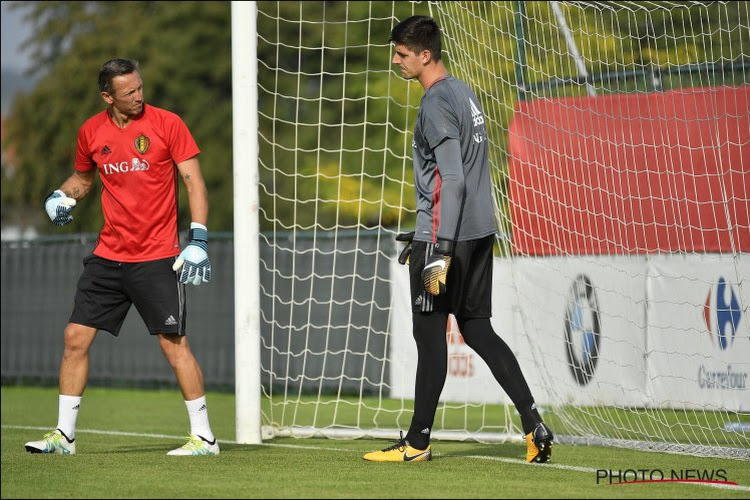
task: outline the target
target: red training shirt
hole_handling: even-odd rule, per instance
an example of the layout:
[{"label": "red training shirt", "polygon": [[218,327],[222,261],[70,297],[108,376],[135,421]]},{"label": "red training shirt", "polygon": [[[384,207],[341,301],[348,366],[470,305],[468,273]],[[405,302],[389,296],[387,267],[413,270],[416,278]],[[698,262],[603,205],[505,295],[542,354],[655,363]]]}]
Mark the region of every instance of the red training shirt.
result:
[{"label": "red training shirt", "polygon": [[105,222],[93,253],[103,258],[121,262],[143,262],[175,256],[180,253],[177,223],[177,164],[196,156],[200,151],[184,122],[174,113],[152,106],[144,104],[144,112],[124,129],[118,127],[106,110],[88,119],[79,130],[75,166],[76,170],[85,172],[97,167],[102,183],[102,208]]}]

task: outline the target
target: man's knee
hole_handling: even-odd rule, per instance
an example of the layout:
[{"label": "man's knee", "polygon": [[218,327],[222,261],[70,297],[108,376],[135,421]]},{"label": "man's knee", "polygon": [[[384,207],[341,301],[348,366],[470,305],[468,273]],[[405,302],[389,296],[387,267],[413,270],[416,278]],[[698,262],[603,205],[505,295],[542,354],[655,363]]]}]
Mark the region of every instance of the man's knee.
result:
[{"label": "man's knee", "polygon": [[159,344],[164,355],[169,361],[176,360],[187,355],[191,355],[189,346],[186,337],[175,334],[159,334]]},{"label": "man's knee", "polygon": [[457,317],[456,319],[458,327],[465,342],[470,348],[474,349],[482,339],[483,337],[492,336],[496,336],[491,324],[489,318],[469,318]]},{"label": "man's knee", "polygon": [[415,313],[413,316],[413,335],[418,346],[422,346],[428,349],[442,349],[446,344],[447,314],[436,312],[430,313]]},{"label": "man's knee", "polygon": [[69,323],[64,330],[64,353],[66,356],[86,354],[89,350],[97,331],[96,329],[73,323]]}]

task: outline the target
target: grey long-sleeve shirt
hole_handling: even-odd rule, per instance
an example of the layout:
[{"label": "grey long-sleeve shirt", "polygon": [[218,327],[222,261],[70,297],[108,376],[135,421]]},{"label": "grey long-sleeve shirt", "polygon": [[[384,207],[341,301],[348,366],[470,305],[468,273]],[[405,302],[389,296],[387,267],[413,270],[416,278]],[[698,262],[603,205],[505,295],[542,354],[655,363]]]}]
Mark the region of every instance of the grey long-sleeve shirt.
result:
[{"label": "grey long-sleeve shirt", "polygon": [[477,96],[465,83],[450,76],[436,82],[426,90],[421,102],[414,131],[413,158],[417,216],[415,231],[415,240],[433,242],[438,238],[456,241],[478,239],[496,232],[496,227],[487,153],[487,135],[483,112]]}]

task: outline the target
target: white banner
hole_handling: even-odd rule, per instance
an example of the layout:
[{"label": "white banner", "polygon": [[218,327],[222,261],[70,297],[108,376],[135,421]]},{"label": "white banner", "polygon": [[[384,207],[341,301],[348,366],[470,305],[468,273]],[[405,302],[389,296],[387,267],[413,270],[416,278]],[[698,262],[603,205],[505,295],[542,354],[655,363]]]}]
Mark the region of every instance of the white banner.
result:
[{"label": "white banner", "polygon": [[643,406],[646,373],[643,352],[645,341],[644,305],[645,301],[645,259],[641,257],[584,257],[566,258],[518,258],[513,260],[520,322],[518,339],[526,345],[518,349],[520,363],[538,404],[615,405]]},{"label": "white banner", "polygon": [[410,306],[410,288],[408,266],[399,264],[394,258],[390,263],[391,291],[391,306],[389,352],[390,358],[389,369],[390,387],[391,385],[390,397],[398,399],[413,399],[417,360],[417,351],[412,332],[412,322]]},{"label": "white banner", "polygon": [[650,259],[650,302],[654,306],[649,308],[648,387],[653,406],[738,411],[750,411],[750,311],[747,306],[750,295],[750,261],[747,255],[737,257],[713,255],[677,257],[658,256]]},{"label": "white banner", "polygon": [[[538,405],[558,404],[719,409],[742,411],[750,410],[750,345],[748,299],[749,260],[693,255],[684,257],[662,256],[584,256],[565,258],[520,258],[495,260],[493,280],[493,328],[512,348]],[[392,301],[390,363],[391,396],[397,398],[413,399],[417,355],[412,333],[408,268],[392,262]],[[479,356],[464,344],[452,317],[448,325],[448,377],[440,400],[455,402],[511,403]]]}]

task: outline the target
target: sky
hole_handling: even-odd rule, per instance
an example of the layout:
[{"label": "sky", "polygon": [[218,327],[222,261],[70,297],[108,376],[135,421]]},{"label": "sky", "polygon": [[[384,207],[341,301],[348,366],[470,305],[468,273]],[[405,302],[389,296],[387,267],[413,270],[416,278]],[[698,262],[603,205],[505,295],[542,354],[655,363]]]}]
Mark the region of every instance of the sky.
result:
[{"label": "sky", "polygon": [[5,117],[10,110],[13,102],[19,92],[27,92],[33,87],[35,79],[27,77],[23,73],[31,66],[30,61],[29,50],[21,51],[20,46],[32,33],[32,26],[28,23],[23,21],[23,13],[15,9],[9,9],[10,5],[18,2],[2,1],[0,14],[1,28],[1,58],[0,65],[2,70],[1,74],[2,94],[0,116]]},{"label": "sky", "polygon": [[[9,5],[14,2],[2,1],[0,14],[1,34],[0,44],[1,58],[0,64],[4,77],[7,70],[20,73],[29,66],[29,58],[27,53],[22,53],[19,48],[22,41],[26,39],[31,32],[31,26],[21,20],[21,14],[17,11],[8,9]],[[37,232],[32,228],[23,229],[12,225],[3,225],[1,232],[3,239],[33,238]],[[2,115],[5,116],[12,98],[19,89],[14,85],[8,85],[3,77],[2,94]]]},{"label": "sky", "polygon": [[26,39],[31,33],[32,28],[29,24],[22,21],[22,13],[17,10],[13,10],[9,9],[9,5],[16,2],[2,1],[1,14],[1,44],[0,48],[2,61],[0,65],[4,68],[12,68],[22,70],[28,68],[28,52],[21,52],[19,47],[22,41]]}]

